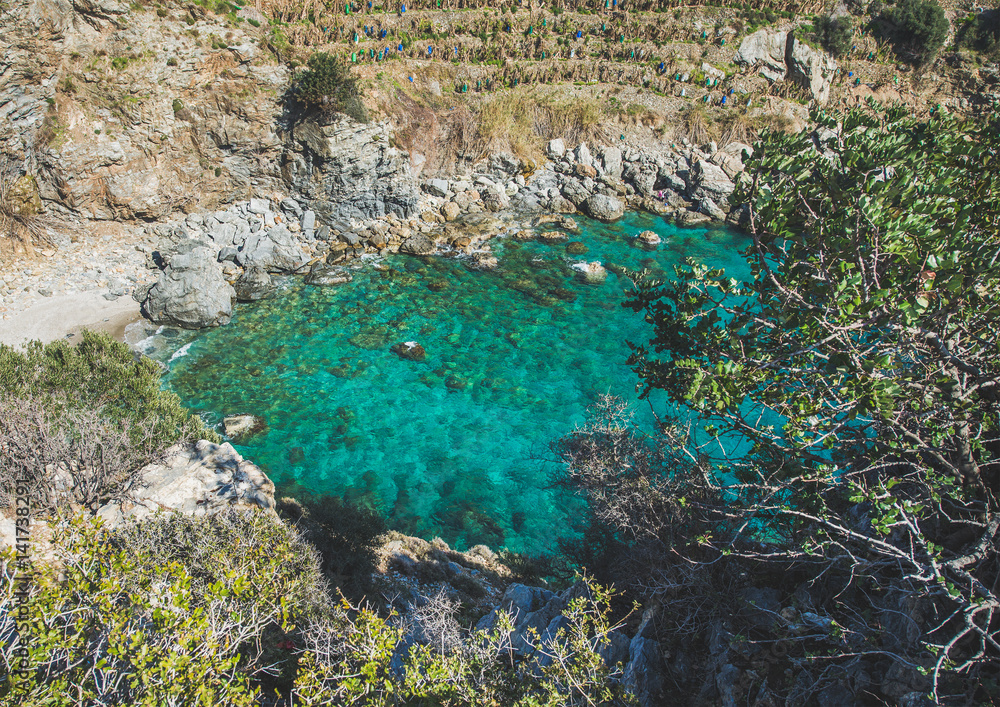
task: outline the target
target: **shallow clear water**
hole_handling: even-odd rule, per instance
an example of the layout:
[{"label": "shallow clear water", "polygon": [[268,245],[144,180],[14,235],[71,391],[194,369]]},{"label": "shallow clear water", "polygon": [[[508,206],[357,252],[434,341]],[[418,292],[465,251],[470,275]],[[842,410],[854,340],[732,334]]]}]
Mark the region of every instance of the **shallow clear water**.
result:
[{"label": "shallow clear water", "polygon": [[[460,549],[479,543],[526,552],[554,551],[557,538],[572,534],[581,517],[579,501],[547,487],[557,469],[547,445],[583,422],[586,407],[605,391],[634,399],[637,379],[627,366],[627,340],[646,341],[651,330],[639,315],[620,307],[628,280],[611,272],[602,285],[581,283],[570,265],[583,260],[670,272],[672,265],[689,256],[740,273],[743,237],[725,230],[680,229],[650,215],[631,214],[609,226],[578,217],[584,233],[569,240],[585,243],[588,253],[568,256],[565,244],[519,243],[501,238],[490,243],[501,265],[495,272],[471,272],[457,258],[394,256],[359,268],[352,283],[329,288],[311,287],[289,279],[287,292],[276,300],[238,305],[230,326],[198,333],[164,331],[154,341],[154,356],[171,365],[166,384],[190,407],[214,422],[229,414],[251,413],[265,418],[268,431],[236,447],[266,470],[282,492],[300,486],[320,494],[334,494],[377,507],[397,530],[426,537],[439,536]],[[418,341],[428,352],[424,362],[404,360],[389,351],[393,344]],[[653,252],[634,248],[631,237],[646,228],[658,232],[665,242]]]}]

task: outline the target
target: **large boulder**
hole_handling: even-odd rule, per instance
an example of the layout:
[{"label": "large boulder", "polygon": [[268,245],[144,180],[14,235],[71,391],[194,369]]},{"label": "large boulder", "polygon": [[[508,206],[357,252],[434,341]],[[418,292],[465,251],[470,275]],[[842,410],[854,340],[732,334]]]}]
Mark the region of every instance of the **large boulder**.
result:
[{"label": "large boulder", "polygon": [[481,192],[481,197],[484,204],[489,211],[496,212],[509,207],[509,200],[505,191],[502,187],[495,185],[491,185],[484,188]]},{"label": "large boulder", "polygon": [[711,156],[709,161],[722,169],[730,179],[735,179],[744,169],[743,156],[745,152],[750,157],[753,153],[753,147],[740,142],[732,142]]},{"label": "large boulder", "polygon": [[246,268],[258,268],[268,272],[283,273],[296,273],[308,263],[308,258],[295,238],[284,225],[279,224],[266,230],[249,234],[239,252],[238,262]]},{"label": "large boulder", "polygon": [[793,40],[791,51],[788,57],[789,76],[809,90],[813,98],[820,104],[825,104],[828,100],[831,87],[831,82],[838,68],[837,62],[823,51],[811,47],[797,40]]},{"label": "large boulder", "polygon": [[141,519],[160,511],[175,511],[192,516],[207,516],[231,507],[260,508],[274,512],[274,484],[259,467],[242,457],[229,443],[217,444],[204,440],[177,444],[166,451],[161,461],[149,465],[141,470],[142,483],[133,489],[128,499],[109,503],[100,508],[97,513],[105,522],[113,527],[130,518]]},{"label": "large boulder", "polygon": [[173,256],[155,284],[149,288],[141,304],[143,313],[154,322],[191,329],[196,329],[225,325],[231,320],[232,302],[236,295],[234,288],[226,281],[220,268],[215,261],[214,253],[206,248],[198,248],[187,252]]},{"label": "large boulder", "polygon": [[692,199],[699,200],[710,199],[718,203],[728,204],[728,197],[736,187],[722,168],[703,159],[698,159],[692,167],[689,173],[689,193]]},{"label": "large boulder", "polygon": [[606,147],[603,152],[602,159],[604,173],[609,179],[616,180],[621,178],[623,165],[621,152],[618,148],[612,147]]},{"label": "large boulder", "polygon": [[429,255],[436,252],[436,247],[433,241],[425,235],[421,234],[416,234],[404,241],[399,250],[401,252],[413,255]]},{"label": "large boulder", "polygon": [[597,194],[589,197],[583,204],[583,210],[591,217],[604,222],[612,222],[621,218],[624,214],[624,207],[621,201],[613,197],[601,194]]},{"label": "large boulder", "polygon": [[787,51],[788,32],[776,32],[766,29],[762,29],[746,37],[741,44],[734,58],[735,63],[746,66],[759,66],[760,73],[771,82],[783,80],[787,73],[786,55]]}]

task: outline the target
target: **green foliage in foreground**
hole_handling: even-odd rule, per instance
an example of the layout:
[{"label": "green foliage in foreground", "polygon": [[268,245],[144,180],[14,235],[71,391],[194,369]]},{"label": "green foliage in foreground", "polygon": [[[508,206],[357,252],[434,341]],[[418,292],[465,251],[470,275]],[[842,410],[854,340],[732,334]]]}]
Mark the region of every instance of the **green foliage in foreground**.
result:
[{"label": "green foliage in foreground", "polygon": [[[662,389],[673,403],[690,411],[717,446],[688,444],[686,460],[713,455],[740,483],[727,489],[724,508],[704,466],[683,480],[693,490],[678,520],[701,518],[701,549],[803,571],[840,585],[827,606],[856,644],[830,647],[827,661],[890,660],[894,670],[911,671],[936,699],[964,705],[976,701],[982,679],[1000,664],[997,580],[1000,497],[1000,118],[970,121],[939,113],[925,121],[908,118],[905,109],[882,111],[874,106],[840,115],[814,114],[818,129],[794,135],[768,134],[757,144],[732,203],[749,205],[749,280],[743,283],[693,261],[678,270],[675,282],[639,281],[627,304],[651,320],[656,332],[649,346],[635,346],[631,362],[644,382],[644,395]],[[920,604],[923,615],[910,618],[918,639],[903,641],[856,617],[883,613],[882,592]],[[720,453],[742,440],[746,455],[733,459]],[[895,650],[867,648],[896,643]]]},{"label": "green foliage in foreground", "polygon": [[75,347],[62,340],[43,345],[37,341],[29,343],[24,353],[0,343],[0,399],[43,399],[53,415],[68,409],[100,410],[105,417],[116,422],[150,421],[153,425],[152,443],[163,448],[181,439],[207,439],[218,442],[218,436],[205,429],[201,419],[182,408],[178,396],[160,389],[161,367],[147,357],[137,357],[127,345],[116,341],[106,334],[84,331]]},{"label": "green foliage in foreground", "polygon": [[431,640],[403,647],[404,625],[369,611],[331,602],[324,591],[317,552],[292,529],[267,512],[234,512],[200,519],[164,516],[111,532],[95,521],[77,518],[61,523],[56,533],[53,562],[37,563],[26,604],[13,595],[25,577],[10,552],[3,555],[5,576],[0,593],[0,703],[28,707],[90,704],[167,705],[249,705],[267,702],[326,705],[523,705],[626,704],[598,652],[613,626],[608,622],[607,591],[584,585],[566,611],[567,621],[558,636],[544,640],[529,633],[523,637],[537,648],[530,659],[512,651],[511,621],[503,616],[491,632],[475,632],[458,645],[438,646]]},{"label": "green foliage in foreground", "polygon": [[326,53],[316,53],[309,58],[306,69],[302,71],[295,77],[294,92],[297,99],[309,109],[324,114],[342,112],[361,122],[367,122],[367,114],[361,101],[356,77],[352,76],[350,68],[343,60]]}]

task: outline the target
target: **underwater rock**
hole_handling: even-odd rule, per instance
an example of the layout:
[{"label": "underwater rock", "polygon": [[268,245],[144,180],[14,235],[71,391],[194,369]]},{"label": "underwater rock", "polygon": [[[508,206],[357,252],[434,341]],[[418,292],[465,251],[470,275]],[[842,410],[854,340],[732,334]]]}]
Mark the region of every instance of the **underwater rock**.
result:
[{"label": "underwater rock", "polygon": [[316,263],[312,267],[304,279],[307,284],[318,286],[329,286],[341,284],[349,282],[353,279],[351,272],[347,269],[343,267],[329,265],[321,263]]},{"label": "underwater rock", "polygon": [[573,269],[577,271],[579,279],[589,284],[598,284],[604,282],[607,277],[607,271],[599,261],[594,261],[590,262],[579,262],[572,265]]},{"label": "underwater rock", "polygon": [[225,417],[223,421],[223,427],[225,435],[235,441],[242,441],[267,430],[266,422],[261,418],[254,415],[244,414],[231,416]]},{"label": "underwater rock", "polygon": [[535,232],[526,229],[518,231],[514,235],[514,239],[518,241],[526,242],[535,240],[536,236]]},{"label": "underwater rock", "polygon": [[397,344],[391,347],[390,351],[403,359],[415,361],[423,361],[426,357],[426,351],[420,344],[414,341],[410,341]]},{"label": "underwater rock", "polygon": [[264,269],[252,267],[242,273],[233,285],[237,300],[241,302],[251,302],[269,298],[275,295],[276,288],[271,277]]},{"label": "underwater rock", "polygon": [[538,239],[545,243],[549,244],[562,242],[568,240],[568,236],[564,233],[560,231],[548,231],[539,234]]},{"label": "underwater rock", "polygon": [[589,250],[584,243],[577,241],[567,243],[566,248],[566,253],[573,255],[580,255],[585,254]]}]

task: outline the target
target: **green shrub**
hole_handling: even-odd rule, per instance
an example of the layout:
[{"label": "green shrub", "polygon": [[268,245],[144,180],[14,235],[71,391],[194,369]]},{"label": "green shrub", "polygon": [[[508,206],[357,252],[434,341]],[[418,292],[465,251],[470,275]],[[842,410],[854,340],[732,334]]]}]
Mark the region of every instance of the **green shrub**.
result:
[{"label": "green shrub", "polygon": [[201,420],[183,408],[175,394],[160,390],[160,366],[149,359],[135,356],[127,346],[101,334],[85,331],[76,348],[61,340],[44,346],[39,342],[31,342],[23,353],[0,344],[0,412],[5,424],[0,427],[0,501],[11,500],[19,480],[25,480],[36,512],[51,512],[70,503],[93,508],[127,491],[137,480],[136,473],[162,450],[180,440],[206,438],[218,442],[218,436],[205,428]]},{"label": "green shrub", "polygon": [[976,49],[990,55],[1000,54],[1000,10],[993,9],[982,12],[976,17],[969,30],[967,37],[971,38],[971,45]]},{"label": "green shrub", "polygon": [[316,554],[298,535],[267,512],[231,512],[205,518],[161,516],[111,532],[80,516],[60,525],[53,538],[52,562],[38,563],[30,578],[9,549],[0,553],[8,581],[0,583],[0,616],[17,616],[0,623],[0,664],[8,670],[0,694],[4,704],[67,707],[83,704],[150,705],[184,704],[249,706],[263,704],[338,705],[518,705],[540,707],[631,704],[621,689],[621,669],[606,666],[598,651],[607,648],[611,631],[609,592],[591,583],[579,584],[564,613],[566,619],[555,636],[521,634],[538,661],[511,655],[513,630],[509,616],[500,615],[493,629],[464,637],[456,627],[454,602],[438,602],[441,614],[423,611],[419,642],[399,651],[406,628],[367,609],[331,603],[323,591]]},{"label": "green shrub", "polygon": [[341,112],[361,122],[367,122],[367,115],[359,94],[356,78],[351,75],[350,68],[346,63],[334,56],[326,53],[315,53],[307,62],[307,69],[299,73],[295,80],[294,91],[298,100],[308,109],[326,114]]},{"label": "green shrub", "polygon": [[827,15],[818,17],[814,24],[814,35],[822,47],[835,57],[841,57],[851,49],[854,29],[852,20],[848,15],[835,18]]},{"label": "green shrub", "polygon": [[905,43],[917,54],[922,62],[934,56],[943,44],[948,34],[949,24],[940,5],[934,0],[901,0],[892,16]]},{"label": "green shrub", "polygon": [[180,99],[174,98],[172,104],[172,108],[175,115],[179,113],[184,109],[184,105]]}]

